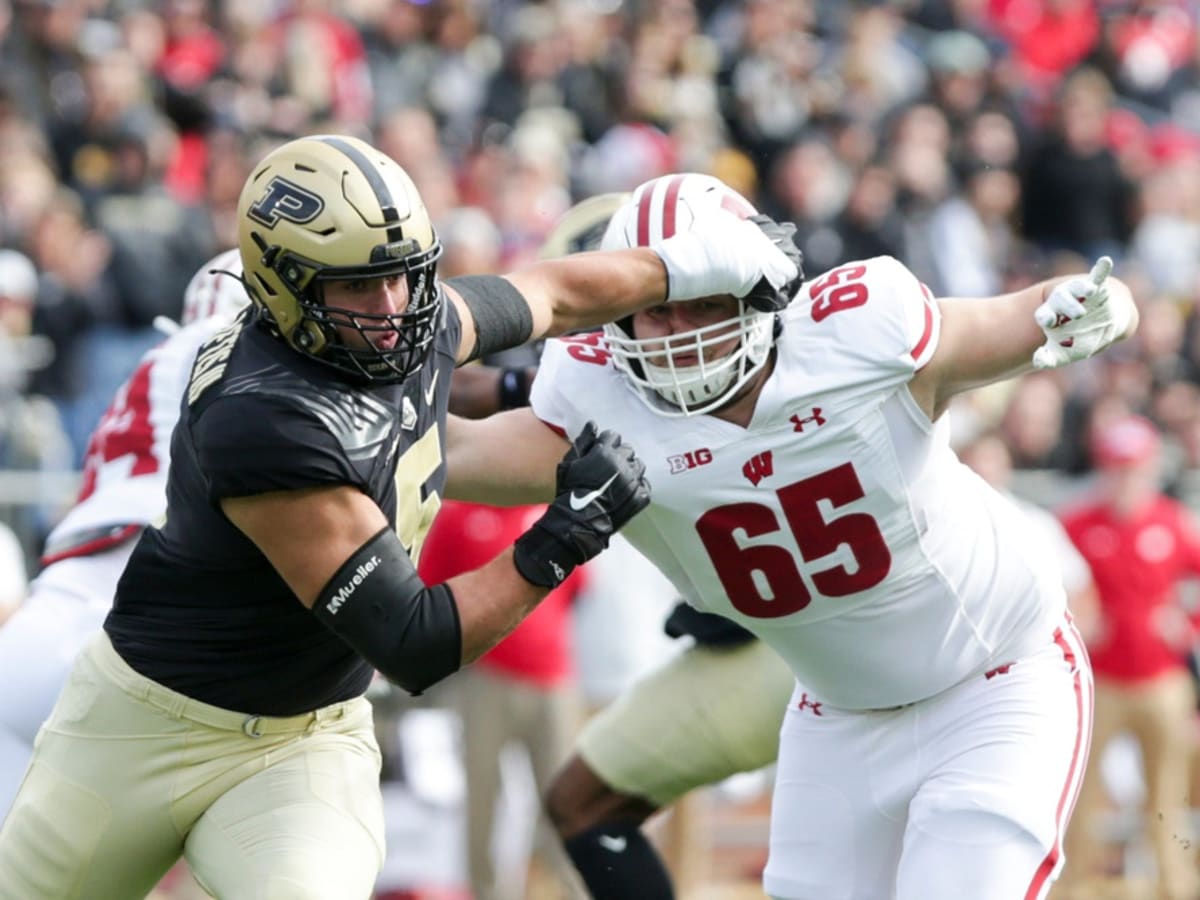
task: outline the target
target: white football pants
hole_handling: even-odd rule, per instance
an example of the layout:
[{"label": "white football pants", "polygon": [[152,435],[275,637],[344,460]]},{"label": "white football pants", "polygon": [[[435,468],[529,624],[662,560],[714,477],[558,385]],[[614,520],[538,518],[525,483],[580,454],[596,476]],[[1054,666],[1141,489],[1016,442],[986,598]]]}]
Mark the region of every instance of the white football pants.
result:
[{"label": "white football pants", "polygon": [[783,723],[772,813],[769,860],[763,877],[766,894],[784,900],[1041,900],[1063,865],[1062,840],[1081,782],[1091,737],[1093,690],[1090,665],[1075,628],[1066,623],[1041,650],[970,679],[930,699],[889,711],[850,711],[824,705],[819,698],[798,685]]}]

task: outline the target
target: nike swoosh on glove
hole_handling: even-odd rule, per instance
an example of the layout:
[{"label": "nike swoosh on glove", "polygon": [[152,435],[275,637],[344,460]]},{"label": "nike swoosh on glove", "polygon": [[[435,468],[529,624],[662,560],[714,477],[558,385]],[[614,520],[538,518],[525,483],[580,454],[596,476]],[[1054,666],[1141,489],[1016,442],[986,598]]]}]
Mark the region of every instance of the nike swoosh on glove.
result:
[{"label": "nike swoosh on glove", "polygon": [[1087,278],[1073,278],[1056,286],[1048,297],[1033,313],[1046,338],[1046,342],[1035,351],[1032,360],[1036,369],[1050,369],[1090,357],[1113,343],[1126,333],[1135,314],[1132,303],[1124,293],[1110,294],[1105,284],[1113,268],[1113,260],[1104,255],[1095,262]]},{"label": "nike swoosh on glove", "polygon": [[787,252],[755,220],[742,218],[724,209],[716,209],[706,215],[688,230],[650,246],[661,257],[668,274],[667,301],[682,301],[724,294],[745,298],[762,280],[778,292],[800,278],[800,267],[797,260]]},{"label": "nike swoosh on glove", "polygon": [[544,514],[514,543],[514,564],[522,576],[531,583],[551,588],[561,583],[577,567],[605,549],[612,535],[650,502],[650,488],[646,481],[644,464],[614,431],[598,432],[594,422],[588,422],[557,467],[557,495]]}]

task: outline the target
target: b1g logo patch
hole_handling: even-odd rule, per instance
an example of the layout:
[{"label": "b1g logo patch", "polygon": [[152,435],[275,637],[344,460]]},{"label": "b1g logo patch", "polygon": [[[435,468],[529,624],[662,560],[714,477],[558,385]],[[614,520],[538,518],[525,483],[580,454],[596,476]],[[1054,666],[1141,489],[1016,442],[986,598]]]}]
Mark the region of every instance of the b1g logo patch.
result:
[{"label": "b1g logo patch", "polygon": [[274,176],[267,185],[265,194],[249,208],[248,214],[251,218],[268,228],[273,228],[281,219],[297,224],[306,224],[316,218],[324,209],[324,202],[321,197],[279,176]]}]

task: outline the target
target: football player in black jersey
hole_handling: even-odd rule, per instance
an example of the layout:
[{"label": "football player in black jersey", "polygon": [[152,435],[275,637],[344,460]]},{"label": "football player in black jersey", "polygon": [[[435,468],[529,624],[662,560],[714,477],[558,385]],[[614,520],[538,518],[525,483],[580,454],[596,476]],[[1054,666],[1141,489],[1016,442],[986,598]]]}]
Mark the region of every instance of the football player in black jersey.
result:
[{"label": "football player in black jersey", "polygon": [[[649,501],[641,464],[615,434],[585,428],[558,465],[557,495],[541,519],[491,563],[439,585],[423,585],[413,567],[444,487],[448,385],[453,367],[505,347],[617,318],[658,302],[732,292],[768,309],[784,304],[798,268],[772,241],[776,224],[730,218],[703,234],[694,229],[650,248],[540,262],[508,275],[437,279],[440,243],[414,184],[396,163],[357,138],[329,135],[292,140],[271,153],[251,171],[238,204],[239,242],[251,307],[200,350],[173,437],[166,520],[144,532],[123,575],[103,631],[82,655],[42,732],[28,772],[0,835],[0,899],[141,898],[181,854],[206,890],[219,898],[363,898],[370,895],[384,855],[378,753],[364,691],[375,669],[411,692],[420,692],[488,649]],[[497,446],[497,457],[523,449]]]}]

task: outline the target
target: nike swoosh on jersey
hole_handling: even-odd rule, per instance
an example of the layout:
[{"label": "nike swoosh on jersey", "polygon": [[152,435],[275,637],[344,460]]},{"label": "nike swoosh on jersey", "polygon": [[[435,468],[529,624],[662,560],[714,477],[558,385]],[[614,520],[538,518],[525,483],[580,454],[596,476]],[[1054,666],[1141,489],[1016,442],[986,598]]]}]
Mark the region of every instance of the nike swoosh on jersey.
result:
[{"label": "nike swoosh on jersey", "polygon": [[429,386],[424,393],[424,398],[427,405],[432,405],[437,381],[440,374],[440,370],[435,371]]},{"label": "nike swoosh on jersey", "polygon": [[569,497],[569,504],[572,509],[576,511],[580,511],[596,499],[615,481],[618,473],[614,473],[605,483],[595,490],[581,496],[573,493]]}]

